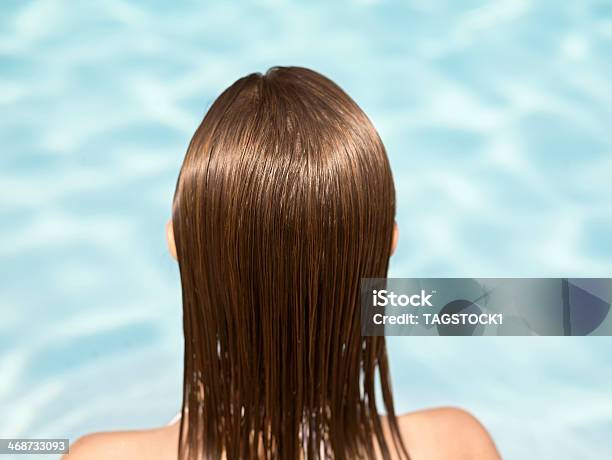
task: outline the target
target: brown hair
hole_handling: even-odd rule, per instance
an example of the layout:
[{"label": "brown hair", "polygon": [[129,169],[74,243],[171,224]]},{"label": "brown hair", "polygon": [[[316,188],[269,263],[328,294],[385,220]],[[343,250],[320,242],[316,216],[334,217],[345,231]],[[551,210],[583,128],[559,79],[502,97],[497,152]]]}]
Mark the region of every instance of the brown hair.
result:
[{"label": "brown hair", "polygon": [[[179,458],[257,458],[294,459],[391,457],[391,451],[407,457],[394,412],[384,337],[362,337],[360,332],[359,287],[361,277],[386,277],[392,242],[395,208],[394,185],[385,149],[373,125],[355,102],[332,81],[309,69],[294,67],[274,67],[264,75],[254,73],[236,81],[216,99],[193,136],[180,172],[173,205],[173,224],[182,285],[184,337],[184,387],[179,446]],[[375,386],[378,373],[394,447],[389,446],[377,408]]]}]

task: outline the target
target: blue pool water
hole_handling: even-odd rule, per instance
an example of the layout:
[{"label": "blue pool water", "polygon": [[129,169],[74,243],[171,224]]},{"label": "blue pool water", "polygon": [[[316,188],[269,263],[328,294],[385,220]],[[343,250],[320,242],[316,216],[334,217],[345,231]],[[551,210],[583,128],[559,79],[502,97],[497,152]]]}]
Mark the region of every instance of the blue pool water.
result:
[{"label": "blue pool water", "polygon": [[[612,277],[612,4],[607,1],[410,1],[198,2],[69,2],[41,0],[3,2],[0,8],[0,311],[0,437],[75,437],[89,431],[151,427],[165,423],[178,409],[181,396],[181,337],[179,273],[165,251],[164,230],[178,169],[191,135],[214,96],[241,75],[279,64],[310,66],[337,81],[358,101],[375,122],[387,147],[397,183],[400,244],[391,266],[393,276],[599,276]],[[612,459],[612,338],[390,338],[394,390],[400,412],[437,405],[459,405],[475,413],[491,431],[505,459]]]}]

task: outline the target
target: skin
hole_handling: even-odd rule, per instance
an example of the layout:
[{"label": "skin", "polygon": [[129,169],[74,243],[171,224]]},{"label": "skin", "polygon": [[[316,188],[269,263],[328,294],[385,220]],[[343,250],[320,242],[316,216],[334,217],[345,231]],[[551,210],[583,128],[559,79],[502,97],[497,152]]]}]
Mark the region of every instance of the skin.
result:
[{"label": "skin", "polygon": [[[412,460],[495,460],[501,458],[491,437],[481,423],[471,414],[461,409],[448,407],[413,412],[398,417],[400,432]],[[62,457],[63,460],[129,460],[164,460],[177,459],[177,451],[180,420],[171,425],[155,429],[132,431],[105,432],[90,434],[80,438],[70,448],[70,453]],[[166,234],[169,251],[173,258],[177,258],[172,225],[172,220],[166,224]],[[392,253],[396,250],[399,234],[396,224],[393,232]],[[391,446],[392,437],[384,419],[384,430]]]},{"label": "skin", "polygon": [[[448,407],[424,410],[411,413],[398,417],[400,432],[408,449],[412,460],[496,460],[501,458],[490,436],[480,422],[471,414],[461,409]],[[108,459],[123,460],[163,460],[176,459],[179,429],[179,421],[166,427],[148,430],[98,433],[88,435],[81,438],[70,448],[70,453],[62,458],[65,460],[104,460]],[[386,428],[390,444],[392,441]]]}]

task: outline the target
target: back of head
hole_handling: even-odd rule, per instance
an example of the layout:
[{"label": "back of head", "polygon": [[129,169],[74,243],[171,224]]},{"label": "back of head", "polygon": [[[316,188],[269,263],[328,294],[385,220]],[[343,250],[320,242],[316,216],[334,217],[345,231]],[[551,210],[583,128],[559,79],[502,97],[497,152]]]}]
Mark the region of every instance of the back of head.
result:
[{"label": "back of head", "polygon": [[385,149],[374,127],[355,102],[330,80],[305,68],[280,67],[239,79],[216,99],[194,135],[180,173],[173,206],[173,223],[182,283],[185,343],[184,394],[180,449],[181,458],[351,458],[371,458],[375,451],[387,457],[391,448],[385,441],[376,405],[375,378],[378,373],[394,440],[399,441],[390,391],[384,337],[361,337],[359,287],[361,277],[385,277],[391,250],[395,205],[393,183]]}]

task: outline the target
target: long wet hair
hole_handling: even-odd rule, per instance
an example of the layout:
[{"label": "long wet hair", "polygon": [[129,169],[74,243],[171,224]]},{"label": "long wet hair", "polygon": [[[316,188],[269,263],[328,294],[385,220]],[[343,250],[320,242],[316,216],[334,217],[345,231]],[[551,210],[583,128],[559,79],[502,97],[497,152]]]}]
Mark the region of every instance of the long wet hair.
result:
[{"label": "long wet hair", "polygon": [[[216,99],[193,136],[181,169],[173,204],[173,225],[182,285],[184,344],[184,381],[179,443],[179,459],[344,459],[401,456],[408,458],[395,417],[384,337],[361,337],[359,285],[363,277],[386,277],[391,249],[395,209],[394,186],[385,148],[370,120],[350,97],[332,81],[314,71],[296,67],[274,67],[264,75],[256,73],[237,80]],[[377,375],[388,420],[388,432],[378,411],[375,387]]]}]

